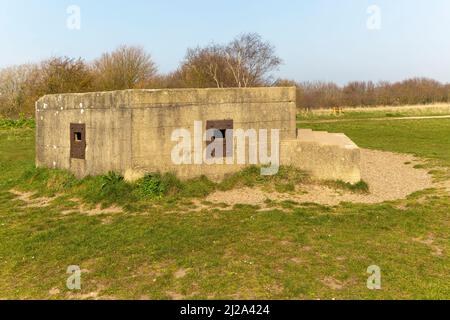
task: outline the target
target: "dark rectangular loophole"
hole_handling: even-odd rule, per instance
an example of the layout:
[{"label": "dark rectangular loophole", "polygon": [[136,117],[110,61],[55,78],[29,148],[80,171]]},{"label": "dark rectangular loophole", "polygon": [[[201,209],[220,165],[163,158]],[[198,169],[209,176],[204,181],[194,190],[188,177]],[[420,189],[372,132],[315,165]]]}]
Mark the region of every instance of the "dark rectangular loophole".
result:
[{"label": "dark rectangular loophole", "polygon": [[82,133],[80,132],[75,132],[74,134],[74,138],[76,142],[81,142],[82,140]]},{"label": "dark rectangular loophole", "polygon": [[86,142],[86,128],[85,124],[70,124],[70,157],[73,159],[80,159],[85,160]]},{"label": "dark rectangular loophole", "polygon": [[[212,121],[207,121],[206,130],[215,130],[215,134],[211,140],[207,142],[207,146],[217,139],[223,139],[223,157],[233,157],[233,140],[227,142],[227,130],[234,130],[234,120],[210,120]],[[214,158],[216,158],[215,154],[210,155]]]}]

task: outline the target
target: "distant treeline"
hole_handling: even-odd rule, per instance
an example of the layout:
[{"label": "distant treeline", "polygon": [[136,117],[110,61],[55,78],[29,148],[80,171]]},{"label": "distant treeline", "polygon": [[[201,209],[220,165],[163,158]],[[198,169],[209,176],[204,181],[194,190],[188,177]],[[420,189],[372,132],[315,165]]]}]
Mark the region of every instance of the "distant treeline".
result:
[{"label": "distant treeline", "polygon": [[272,74],[283,62],[275,53],[275,48],[255,33],[239,35],[228,44],[218,44],[212,43],[203,47],[190,48],[177,70],[168,74],[160,74],[151,56],[141,47],[121,46],[112,52],[105,53],[93,61],[88,62],[81,58],[53,57],[39,63],[14,66],[0,70],[0,117],[11,118],[34,116],[34,103],[39,97],[48,94],[135,89],[185,88],[283,86],[296,86],[298,90],[298,107],[307,109],[318,108],[327,108],[339,106],[359,106],[425,104],[450,101],[450,85],[427,79],[413,79],[395,83],[352,82],[342,88],[333,83],[314,82],[308,83],[297,83],[293,81],[273,78]]},{"label": "distant treeline", "polygon": [[306,109],[330,108],[344,106],[348,107],[392,106],[424,104],[443,103],[450,102],[450,84],[443,84],[435,80],[423,78],[415,78],[393,83],[387,82],[381,82],[377,83],[369,82],[352,82],[342,87],[333,83],[319,82],[311,82],[299,83],[283,80],[277,82],[277,85],[295,85],[297,88],[297,107]]}]

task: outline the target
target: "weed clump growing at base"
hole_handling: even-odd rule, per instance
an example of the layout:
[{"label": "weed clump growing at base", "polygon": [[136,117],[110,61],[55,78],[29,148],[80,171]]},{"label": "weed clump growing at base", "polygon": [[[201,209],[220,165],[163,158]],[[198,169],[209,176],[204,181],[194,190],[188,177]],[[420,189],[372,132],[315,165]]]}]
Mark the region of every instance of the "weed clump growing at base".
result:
[{"label": "weed clump growing at base", "polygon": [[343,181],[337,180],[339,181],[329,181],[323,182],[323,184],[333,188],[339,189],[346,190],[356,193],[368,194],[370,190],[369,191],[369,187],[367,183],[363,181],[361,181],[355,184],[347,183]]},{"label": "weed clump growing at base", "polygon": [[172,194],[176,194],[182,187],[181,183],[175,176],[171,174],[167,174],[163,175],[157,173],[155,174],[148,174],[143,178],[136,182],[135,186],[137,195],[142,198],[159,199],[166,195]]},{"label": "weed clump growing at base", "polygon": [[106,175],[94,177],[87,177],[81,180],[80,184],[75,192],[76,195],[81,197],[84,200],[92,204],[101,203],[104,205],[110,205],[115,204],[124,205],[128,203],[137,201],[138,199],[133,192],[133,186],[126,182],[122,176],[117,173],[111,172]]}]

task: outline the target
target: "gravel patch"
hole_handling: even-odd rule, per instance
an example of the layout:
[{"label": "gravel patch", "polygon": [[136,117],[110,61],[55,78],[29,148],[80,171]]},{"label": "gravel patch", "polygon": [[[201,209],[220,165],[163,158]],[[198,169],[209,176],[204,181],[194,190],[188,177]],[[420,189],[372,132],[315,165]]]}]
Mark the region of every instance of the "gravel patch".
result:
[{"label": "gravel patch", "polygon": [[402,199],[415,192],[434,187],[432,177],[428,174],[428,170],[413,168],[421,161],[411,155],[372,150],[361,149],[361,167],[362,179],[369,185],[370,191],[368,194],[361,194],[343,190],[339,190],[324,186],[311,184],[297,186],[297,194],[291,194],[269,193],[256,188],[245,188],[221,192],[216,192],[210,195],[206,200],[213,203],[224,203],[228,205],[242,204],[255,205],[263,205],[267,199],[278,201],[289,200],[301,203],[316,203],[324,205],[337,205],[342,202],[365,203],[370,204]]}]

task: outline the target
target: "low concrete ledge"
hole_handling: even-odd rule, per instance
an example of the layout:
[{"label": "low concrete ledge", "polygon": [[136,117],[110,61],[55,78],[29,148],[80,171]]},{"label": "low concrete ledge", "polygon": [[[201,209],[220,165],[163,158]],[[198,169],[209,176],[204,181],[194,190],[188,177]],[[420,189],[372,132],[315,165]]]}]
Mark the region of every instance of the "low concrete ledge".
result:
[{"label": "low concrete ledge", "polygon": [[291,165],[300,169],[308,172],[315,178],[323,180],[339,180],[353,184],[361,181],[360,157],[360,150],[358,146],[344,134],[336,134],[325,132],[314,131],[307,129],[298,130],[298,138],[295,140],[282,141],[281,146],[282,164],[287,165]]}]

